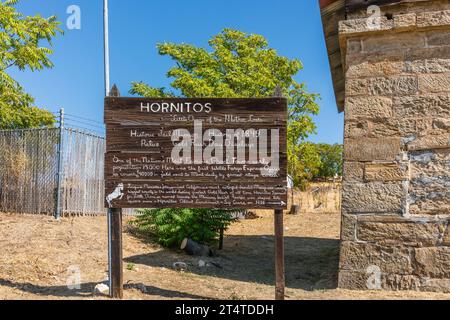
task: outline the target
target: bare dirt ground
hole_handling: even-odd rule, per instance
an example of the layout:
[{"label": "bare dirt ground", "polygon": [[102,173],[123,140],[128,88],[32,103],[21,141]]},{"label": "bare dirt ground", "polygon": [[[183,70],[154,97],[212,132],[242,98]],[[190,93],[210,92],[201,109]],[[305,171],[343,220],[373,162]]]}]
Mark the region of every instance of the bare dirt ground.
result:
[{"label": "bare dirt ground", "polygon": [[[226,233],[224,250],[219,252],[217,257],[203,259],[207,262],[214,262],[220,266],[198,267],[198,258],[187,256],[181,252],[165,249],[151,242],[134,237],[124,226],[124,274],[126,299],[272,299],[274,295],[273,238],[273,219],[271,213],[266,213],[256,220],[246,220],[235,224]],[[107,278],[107,234],[105,217],[65,218],[58,222],[49,217],[0,214],[0,299],[105,299],[93,295],[94,286]],[[339,214],[307,214],[298,216],[285,216],[287,299],[450,299],[450,295],[412,292],[364,292],[340,290],[336,289],[339,248]],[[78,268],[81,272],[81,288],[72,290],[67,287],[68,276]],[[173,270],[172,264],[179,261],[188,263],[188,271],[182,272]]]}]

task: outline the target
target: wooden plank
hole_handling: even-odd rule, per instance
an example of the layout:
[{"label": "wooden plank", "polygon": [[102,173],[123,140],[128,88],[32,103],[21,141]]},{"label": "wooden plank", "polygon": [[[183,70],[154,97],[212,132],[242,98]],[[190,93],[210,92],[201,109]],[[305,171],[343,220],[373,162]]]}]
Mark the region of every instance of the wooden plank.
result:
[{"label": "wooden plank", "polygon": [[[122,235],[122,208],[110,208],[108,211],[108,231],[109,271],[110,295],[112,298],[123,299],[123,258]],[[120,96],[119,90],[115,84],[111,91],[110,95],[116,97]]]},{"label": "wooden plank", "polygon": [[285,296],[285,269],[284,246],[284,235],[283,210],[275,210],[275,217],[274,221],[275,231],[275,269],[276,277],[275,300],[284,300]]},{"label": "wooden plank", "polygon": [[[157,181],[151,181],[143,182],[138,180],[134,182],[128,181],[124,183],[122,191],[125,196],[114,200],[114,206],[122,208],[226,208],[234,209],[239,208],[264,209],[268,208],[283,209],[287,209],[287,188],[286,183],[282,184],[232,182],[207,182],[203,181],[185,182],[181,183],[177,181],[173,181],[161,183]],[[119,181],[108,181],[106,184],[106,194],[112,193],[121,182]]]},{"label": "wooden plank", "polygon": [[[146,124],[138,125],[125,125],[115,124],[107,125],[107,152],[112,152],[116,151],[125,152],[145,152],[171,155],[174,144],[171,138],[172,134],[181,126],[186,127],[194,127],[194,123],[189,122],[178,125],[169,124],[161,122],[156,125],[150,125]],[[236,130],[241,129],[244,131],[255,129],[255,135],[258,135],[254,124],[245,123],[240,126],[234,124],[226,125],[220,125],[202,124],[202,132],[212,129],[219,129],[222,133],[221,139],[226,140],[226,129]],[[280,129],[280,135],[283,136],[287,134],[285,128],[280,128],[280,124],[267,123],[265,124],[258,124],[258,127],[262,126],[269,131],[275,129]],[[278,142],[280,146],[280,154],[286,154],[285,138]],[[268,146],[270,147],[272,139],[268,139]]]},{"label": "wooden plank", "polygon": [[[283,210],[277,209],[274,212],[274,221],[275,243],[275,277],[276,281],[275,288],[275,300],[284,300],[285,296],[285,271],[284,248],[284,225],[283,221],[284,217],[283,214],[284,214]],[[279,91],[275,92],[275,96],[279,97],[283,94]]]},{"label": "wooden plank", "polygon": [[322,14],[322,21],[324,33],[327,49],[329,62],[332,75],[334,89],[338,111],[341,112],[344,110],[344,102],[341,98],[344,93],[344,88],[338,85],[339,81],[344,78],[344,72],[342,68],[342,63],[338,33],[338,25],[340,20],[345,20],[346,16],[345,11],[345,1],[334,1],[332,4],[330,0],[322,3],[323,7]]},{"label": "wooden plank", "polygon": [[[265,169],[265,164],[247,164],[243,166],[239,164],[208,164],[204,163],[198,164],[174,164],[170,163],[170,154],[158,153],[151,154],[145,153],[138,153],[108,152],[105,157],[106,164],[105,179],[109,181],[116,180],[146,180],[156,182],[168,182],[172,181],[176,182],[203,181],[207,182],[216,181],[240,182],[242,180],[263,183],[276,183],[287,178],[286,171],[280,170],[274,177],[266,177],[261,175],[261,171]],[[287,161],[287,154],[281,154],[280,159],[281,163]],[[250,153],[245,152],[247,159]]]},{"label": "wooden plank", "polygon": [[123,267],[122,238],[122,209],[110,209],[111,242],[111,268],[110,273],[111,277],[110,281],[111,285],[111,297],[118,299],[123,299]]},{"label": "wooden plank", "polygon": [[[188,115],[198,117],[203,115],[226,114],[253,113],[258,112],[269,113],[275,113],[282,119],[286,119],[287,113],[279,113],[279,108],[286,108],[287,98],[252,98],[248,99],[238,98],[198,98],[194,99],[190,98],[157,99],[139,98],[135,98],[129,97],[125,98],[115,97],[105,97],[105,122],[109,123],[111,118],[115,116],[129,116],[134,120],[138,120],[142,119],[144,112],[141,107],[141,103],[145,112],[149,118],[171,114]],[[129,120],[129,118],[120,120]]]},{"label": "wooden plank", "polygon": [[[105,120],[107,127],[107,152],[105,156],[105,190],[107,197],[105,205],[123,208],[213,208],[284,209],[287,205],[287,100],[283,98],[242,99],[157,99],[107,97],[105,101]],[[208,195],[197,195],[200,190]]]}]

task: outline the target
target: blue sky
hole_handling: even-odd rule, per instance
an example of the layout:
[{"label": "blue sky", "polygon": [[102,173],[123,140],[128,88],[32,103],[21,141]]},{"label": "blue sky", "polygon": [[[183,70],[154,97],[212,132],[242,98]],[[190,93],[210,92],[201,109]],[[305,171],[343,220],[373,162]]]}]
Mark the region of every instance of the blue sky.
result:
[{"label": "blue sky", "polygon": [[[110,0],[110,32],[111,82],[117,84],[123,96],[127,94],[131,81],[143,81],[154,86],[169,86],[170,80],[164,75],[173,64],[170,58],[159,56],[155,47],[158,42],[188,43],[205,47],[209,38],[225,28],[235,28],[246,32],[264,35],[269,41],[269,45],[277,50],[280,55],[301,59],[305,69],[298,74],[297,80],[306,83],[309,91],[321,94],[321,113],[315,120],[318,127],[318,134],[309,138],[313,142],[343,143],[343,115],[337,113],[317,0],[246,0],[229,0],[225,1],[197,0],[188,1],[182,0]],[[28,15],[40,14],[46,16],[56,14],[63,23],[64,36],[60,36],[52,43],[55,54],[51,57],[56,67],[37,73],[11,71],[15,78],[21,82],[25,89],[35,97],[38,105],[53,111],[63,107],[68,113],[102,122],[104,86],[103,77],[102,0],[22,0],[18,7],[20,11]],[[65,12],[70,5],[78,5],[81,9],[81,30],[67,30],[66,20],[70,16]]]}]

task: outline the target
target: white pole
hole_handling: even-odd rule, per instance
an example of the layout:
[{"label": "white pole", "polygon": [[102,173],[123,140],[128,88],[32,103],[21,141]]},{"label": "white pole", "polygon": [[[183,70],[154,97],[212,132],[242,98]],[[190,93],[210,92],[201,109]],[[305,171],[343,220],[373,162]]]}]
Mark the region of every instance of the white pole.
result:
[{"label": "white pole", "polygon": [[[109,96],[110,85],[109,64],[109,26],[108,19],[109,21],[108,12],[108,0],[104,0],[104,62],[105,92],[105,96]],[[110,297],[112,294],[112,287],[111,266],[112,268],[111,261],[111,245],[112,241],[111,228],[111,210],[107,210],[107,215],[108,240],[108,273],[109,289]]]},{"label": "white pole", "polygon": [[108,6],[108,0],[104,0],[104,48],[105,78],[105,95],[109,97],[110,85],[110,71],[109,50],[109,27]]}]

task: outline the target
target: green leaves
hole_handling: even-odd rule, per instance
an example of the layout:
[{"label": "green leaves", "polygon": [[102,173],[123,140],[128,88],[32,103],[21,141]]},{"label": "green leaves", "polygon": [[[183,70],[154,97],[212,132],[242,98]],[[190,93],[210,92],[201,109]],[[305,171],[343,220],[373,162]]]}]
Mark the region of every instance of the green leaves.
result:
[{"label": "green leaves", "polygon": [[293,176],[295,185],[304,190],[307,185],[310,180],[324,180],[331,179],[337,176],[342,176],[343,150],[343,146],[338,144],[331,145],[327,144],[316,144],[309,142],[305,142],[292,147],[294,154],[300,155],[289,162],[289,171],[297,173]]},{"label": "green leaves", "polygon": [[146,209],[140,211],[140,215],[130,224],[135,228],[137,232],[145,235],[152,234],[161,245],[168,247],[179,246],[184,238],[190,238],[195,241],[206,244],[216,240],[219,234],[220,229],[226,229],[234,220],[232,217],[232,211],[228,210],[186,209]]},{"label": "green leaves", "polygon": [[48,57],[54,52],[47,46],[42,46],[42,42],[47,43],[50,47],[52,38],[62,31],[55,16],[44,18],[37,16],[24,17],[21,13],[17,12],[14,6],[19,0],[0,1],[0,128],[9,129],[51,126],[55,121],[51,113],[34,106],[34,100],[30,95],[26,94],[20,84],[8,75],[7,71],[11,68],[16,68],[23,71],[25,70],[36,71],[54,66]]},{"label": "green leaves", "polygon": [[[317,102],[319,95],[308,93],[305,84],[296,82],[294,78],[303,68],[302,63],[296,59],[291,59],[278,55],[277,51],[268,46],[268,42],[262,35],[248,34],[234,29],[224,29],[221,33],[213,37],[208,43],[212,51],[186,44],[163,43],[157,46],[160,55],[170,56],[176,65],[168,71],[167,76],[173,80],[170,86],[180,92],[182,97],[251,98],[273,96],[276,88],[280,87],[284,96],[289,99],[288,151],[289,172],[291,176],[296,177],[295,181],[301,181],[304,176],[303,172],[298,170],[305,167],[299,163],[309,163],[301,157],[309,157],[308,146],[302,146],[308,136],[316,132],[316,127],[311,116],[320,114]],[[162,88],[151,87],[141,82],[134,82],[130,93],[146,97],[160,98],[165,97],[175,97],[174,93]]]},{"label": "green leaves", "polygon": [[[236,30],[226,29],[221,33],[208,41],[212,51],[186,44],[161,43],[157,46],[159,53],[170,57],[176,62],[175,66],[168,71],[167,76],[174,79],[170,86],[180,91],[182,97],[215,97],[219,98],[246,97],[267,97],[272,96],[277,86],[281,87],[285,95],[290,96],[292,93],[293,102],[296,103],[296,94],[307,94],[303,85],[296,83],[293,77],[302,69],[302,64],[296,59],[292,60],[279,56],[275,50],[268,47],[267,39],[260,35],[250,35]],[[151,93],[173,95],[160,88],[153,88],[140,83],[134,83],[131,93],[152,97]],[[313,100],[318,96],[314,95],[310,97]]]}]

